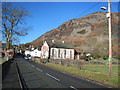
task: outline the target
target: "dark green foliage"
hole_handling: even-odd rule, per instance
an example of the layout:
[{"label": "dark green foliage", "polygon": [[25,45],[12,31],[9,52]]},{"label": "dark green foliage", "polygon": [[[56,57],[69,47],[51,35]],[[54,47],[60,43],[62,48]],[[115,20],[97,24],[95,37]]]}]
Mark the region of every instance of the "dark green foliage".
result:
[{"label": "dark green foliage", "polygon": [[120,57],[116,57],[116,59],[120,60]]},{"label": "dark green foliage", "polygon": [[82,56],[79,58],[86,60],[86,61],[90,60],[90,56]]},{"label": "dark green foliage", "polygon": [[97,55],[93,55],[93,59],[96,59],[101,57]]},{"label": "dark green foliage", "polygon": [[105,60],[109,57],[106,56],[101,57]]}]

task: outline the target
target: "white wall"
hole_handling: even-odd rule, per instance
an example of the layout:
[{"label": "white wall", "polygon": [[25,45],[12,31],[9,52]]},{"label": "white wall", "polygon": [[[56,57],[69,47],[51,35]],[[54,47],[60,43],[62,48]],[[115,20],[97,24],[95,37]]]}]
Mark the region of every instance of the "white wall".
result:
[{"label": "white wall", "polygon": [[33,57],[41,57],[41,51],[40,51],[37,49],[36,48],[33,52]]},{"label": "white wall", "polygon": [[30,54],[30,51],[26,50],[25,51],[25,56],[27,56],[27,54]]},{"label": "white wall", "polygon": [[41,57],[41,51],[40,51],[37,49],[36,49],[32,51],[26,50],[25,53],[26,57],[27,55],[28,54],[29,54],[33,57]]},{"label": "white wall", "polygon": [[[50,51],[50,56],[55,59],[74,59],[74,49],[69,49],[59,48],[51,48]],[[58,57],[58,50],[60,50],[60,57]],[[54,56],[52,56],[52,50],[54,49]],[[66,50],[66,56],[65,58],[65,54],[64,50]],[[70,54],[71,51],[71,56]]]},{"label": "white wall", "polygon": [[41,58],[48,58],[49,56],[49,47],[46,41],[45,41],[42,47],[41,48]]}]

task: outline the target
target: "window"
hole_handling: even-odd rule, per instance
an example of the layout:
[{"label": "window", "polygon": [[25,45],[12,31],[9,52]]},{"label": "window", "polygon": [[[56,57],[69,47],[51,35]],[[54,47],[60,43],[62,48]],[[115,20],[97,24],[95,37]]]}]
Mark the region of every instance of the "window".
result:
[{"label": "window", "polygon": [[52,56],[54,56],[54,49],[52,49]]},{"label": "window", "polygon": [[66,50],[64,50],[64,58],[66,58]]},{"label": "window", "polygon": [[37,51],[36,50],[35,55],[37,55]]},{"label": "window", "polygon": [[72,51],[70,51],[70,58],[72,58]]},{"label": "window", "polygon": [[60,59],[60,48],[58,51],[58,56]]}]

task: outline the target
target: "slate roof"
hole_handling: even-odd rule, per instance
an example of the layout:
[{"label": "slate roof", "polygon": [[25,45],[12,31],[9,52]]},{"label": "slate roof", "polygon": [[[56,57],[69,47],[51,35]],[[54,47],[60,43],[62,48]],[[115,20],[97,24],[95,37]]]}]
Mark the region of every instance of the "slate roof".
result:
[{"label": "slate roof", "polygon": [[36,49],[41,50],[41,47],[35,47],[34,50]]},{"label": "slate roof", "polygon": [[73,43],[69,43],[63,42],[65,43],[55,41],[54,43],[50,40],[46,40],[46,41],[50,47],[59,48],[60,48],[73,49],[74,49],[74,48],[72,44]]}]

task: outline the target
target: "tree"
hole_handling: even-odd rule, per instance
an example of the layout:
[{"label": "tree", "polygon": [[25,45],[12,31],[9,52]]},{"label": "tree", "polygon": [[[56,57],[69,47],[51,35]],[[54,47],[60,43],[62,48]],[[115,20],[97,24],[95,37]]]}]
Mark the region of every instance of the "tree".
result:
[{"label": "tree", "polygon": [[4,40],[5,38],[6,44],[6,48],[9,48],[11,40],[13,41],[18,40],[18,39],[20,36],[24,36],[27,35],[28,28],[24,26],[25,22],[25,18],[29,16],[30,16],[30,14],[27,9],[23,8],[19,8],[14,6],[10,3],[3,3],[2,6],[2,35]]}]

